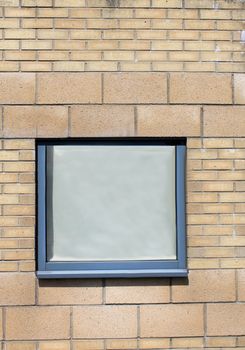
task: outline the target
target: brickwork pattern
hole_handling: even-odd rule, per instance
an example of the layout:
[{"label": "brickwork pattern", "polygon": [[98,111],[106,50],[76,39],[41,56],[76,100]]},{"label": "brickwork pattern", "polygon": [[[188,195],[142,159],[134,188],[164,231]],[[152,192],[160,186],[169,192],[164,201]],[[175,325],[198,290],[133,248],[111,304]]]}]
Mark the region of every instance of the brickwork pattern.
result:
[{"label": "brickwork pattern", "polygon": [[[241,88],[243,80],[243,74],[187,73],[135,73],[0,73],[2,136],[0,156],[1,165],[0,224],[1,272],[0,314],[2,346],[4,350],[29,350],[144,349],[196,349],[200,348],[221,349],[245,348],[245,303],[244,213],[245,153],[244,92]],[[100,280],[84,280],[36,281],[35,276],[35,139],[39,137],[64,137],[69,136],[79,137],[94,136],[187,136],[187,204],[188,266],[190,270],[188,279]]]},{"label": "brickwork pattern", "polygon": [[244,31],[245,5],[243,0],[91,0],[1,0],[0,15],[0,71],[30,71],[34,72],[67,71],[168,71],[244,72]]},{"label": "brickwork pattern", "polygon": [[[242,24],[245,3],[240,0],[0,0],[1,27],[0,54],[0,159],[0,350],[147,350],[174,349],[245,350],[245,121],[245,81],[242,36]],[[187,191],[188,278],[81,280],[60,280],[38,281],[35,276],[35,139],[46,137],[86,137],[90,136],[182,136],[187,137]]]}]

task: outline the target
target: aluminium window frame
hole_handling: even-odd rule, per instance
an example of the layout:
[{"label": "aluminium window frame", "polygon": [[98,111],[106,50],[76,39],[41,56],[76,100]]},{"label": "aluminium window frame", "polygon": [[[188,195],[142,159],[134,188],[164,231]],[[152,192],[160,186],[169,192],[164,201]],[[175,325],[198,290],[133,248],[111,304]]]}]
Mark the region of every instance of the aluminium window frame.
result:
[{"label": "aluminium window frame", "polygon": [[[36,172],[37,176],[36,191],[37,217],[36,231],[37,231],[36,249],[37,277],[41,279],[60,278],[128,278],[151,277],[181,277],[187,276],[188,272],[186,264],[186,231],[185,208],[185,178],[186,138],[180,138],[142,137],[99,137],[97,138],[82,138],[76,139],[72,138],[60,139],[42,139],[36,140]],[[175,146],[175,175],[176,231],[176,252],[177,258],[174,260],[131,260],[109,261],[101,261],[53,262],[47,261],[47,235],[46,227],[47,223],[46,210],[47,191],[46,184],[46,147],[54,145],[122,145],[152,145]]]}]

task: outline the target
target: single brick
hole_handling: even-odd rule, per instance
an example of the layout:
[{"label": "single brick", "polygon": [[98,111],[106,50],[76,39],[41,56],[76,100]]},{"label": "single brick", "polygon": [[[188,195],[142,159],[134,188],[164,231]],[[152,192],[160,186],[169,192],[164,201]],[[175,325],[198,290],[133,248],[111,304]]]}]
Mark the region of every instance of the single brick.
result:
[{"label": "single brick", "polygon": [[228,104],[232,103],[232,93],[231,74],[200,73],[170,73],[170,103],[200,103],[221,104],[225,103]]},{"label": "single brick", "polygon": [[40,342],[39,345],[39,350],[70,350],[70,342],[68,341],[46,341],[44,342]]},{"label": "single brick", "polygon": [[217,106],[204,107],[204,136],[211,137],[209,136],[216,137],[224,137],[231,136],[229,137],[244,136],[245,134],[245,122],[244,124],[245,107],[239,106]]},{"label": "single brick", "polygon": [[71,127],[70,136],[129,136],[134,135],[134,112],[133,107],[129,106],[72,106],[71,109]]},{"label": "single brick", "polygon": [[0,104],[27,104],[35,102],[35,74],[31,73],[0,73]]},{"label": "single brick", "polygon": [[236,348],[236,338],[234,337],[228,336],[230,337],[207,337],[206,340],[206,345],[209,347],[215,347],[213,348],[221,347],[227,348],[226,347],[234,348],[232,347]]},{"label": "single brick", "polygon": [[171,305],[166,304],[164,305],[153,305],[141,306],[140,316],[140,331],[141,337],[168,337],[201,336],[204,334],[203,316],[203,306],[199,304],[188,304],[190,305],[185,304]]},{"label": "single brick", "polygon": [[139,339],[140,349],[150,349],[148,350],[157,349],[170,349],[170,339],[166,338],[153,339],[149,338],[145,338],[143,339]]},{"label": "single brick", "polygon": [[16,106],[12,106],[4,108],[4,133],[5,137],[52,137],[56,136],[63,137],[68,135],[68,109],[62,106],[48,107],[34,106],[36,107],[28,106],[22,106],[14,107]]},{"label": "single brick", "polygon": [[244,334],[245,324],[245,304],[225,303],[219,304],[207,304],[207,335],[212,336],[219,336],[242,335]]},{"label": "single brick", "polygon": [[131,338],[137,336],[137,310],[135,306],[106,306],[94,306],[78,307],[74,307],[73,318],[73,337],[76,338]]},{"label": "single brick", "polygon": [[0,295],[0,305],[31,305],[35,303],[35,278],[33,274],[24,274],[26,273],[20,274],[10,273],[8,274],[1,274],[0,277],[1,292]]},{"label": "single brick", "polygon": [[104,78],[104,102],[107,103],[163,103],[167,101],[167,85],[166,74],[162,73],[105,73]]},{"label": "single brick", "polygon": [[163,280],[156,279],[138,280],[119,280],[113,279],[107,281],[106,288],[106,304],[128,304],[151,303],[164,303],[169,302],[170,298],[170,294],[169,281],[165,279]]},{"label": "single brick", "polygon": [[104,341],[102,340],[81,340],[79,341],[74,341],[72,342],[73,350],[103,350],[105,349],[104,345]]},{"label": "single brick", "polygon": [[200,136],[200,108],[195,106],[137,106],[138,116],[138,123],[137,134],[140,136]]},{"label": "single brick", "polygon": [[174,279],[172,283],[172,298],[174,302],[193,302],[234,301],[236,297],[235,292],[235,272],[232,270],[207,270],[201,271],[195,270],[197,271],[189,271],[188,279]]},{"label": "single brick", "polygon": [[234,93],[235,103],[238,104],[244,104],[245,102],[245,74],[235,74],[234,77]]},{"label": "single brick", "polygon": [[29,340],[36,339],[34,340],[51,339],[68,339],[70,336],[70,311],[69,307],[58,307],[54,306],[50,307],[38,307],[15,307],[7,308],[6,313],[6,340]]},{"label": "single brick", "polygon": [[238,300],[241,301],[245,301],[245,270],[238,270]]},{"label": "single brick", "polygon": [[122,350],[126,350],[137,349],[137,339],[113,339],[111,340],[107,340],[106,343],[106,349],[109,350],[118,350],[118,349]]},{"label": "single brick", "polygon": [[51,103],[55,104],[64,103],[101,103],[101,74],[97,73],[40,73],[38,77],[38,89],[39,93],[38,98],[38,103]]},{"label": "single brick", "polygon": [[172,341],[172,347],[175,348],[203,348],[203,338],[196,337],[194,338],[173,338]]},{"label": "single brick", "polygon": [[52,280],[47,282],[39,280],[38,296],[38,300],[39,304],[44,305],[49,305],[82,304],[102,304],[102,290],[101,281],[94,280],[90,281],[82,280],[64,280],[60,281]]},{"label": "single brick", "polygon": [[[1,308],[0,310],[0,340],[4,339],[3,338],[3,323],[2,314],[3,312]],[[0,266],[0,272],[1,270],[1,264]]]},{"label": "single brick", "polygon": [[6,342],[6,350],[36,350],[36,344],[33,342],[25,342],[21,341],[23,342]]}]

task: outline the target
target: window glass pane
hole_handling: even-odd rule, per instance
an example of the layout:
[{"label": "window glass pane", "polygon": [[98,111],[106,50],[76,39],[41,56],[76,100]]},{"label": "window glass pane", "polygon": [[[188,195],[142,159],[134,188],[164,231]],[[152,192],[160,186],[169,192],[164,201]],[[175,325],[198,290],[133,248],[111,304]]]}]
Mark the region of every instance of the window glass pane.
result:
[{"label": "window glass pane", "polygon": [[176,259],[175,174],[175,146],[134,145],[121,145],[56,145],[47,147],[47,249],[49,261],[69,261],[130,260]]}]

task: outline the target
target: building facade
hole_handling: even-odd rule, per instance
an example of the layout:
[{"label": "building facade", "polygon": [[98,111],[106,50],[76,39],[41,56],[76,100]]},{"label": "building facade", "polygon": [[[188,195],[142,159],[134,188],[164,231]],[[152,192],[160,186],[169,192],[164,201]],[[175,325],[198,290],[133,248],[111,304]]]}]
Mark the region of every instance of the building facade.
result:
[{"label": "building facade", "polygon": [[[59,350],[186,349],[245,349],[245,208],[244,204],[245,176],[245,76],[243,19],[245,15],[245,2],[240,0],[0,0],[0,7],[0,120],[0,172],[1,191],[0,199],[0,350]],[[186,189],[188,278],[38,280],[35,275],[36,239],[36,199],[35,140],[40,138],[131,137],[187,137],[187,178]]]}]

